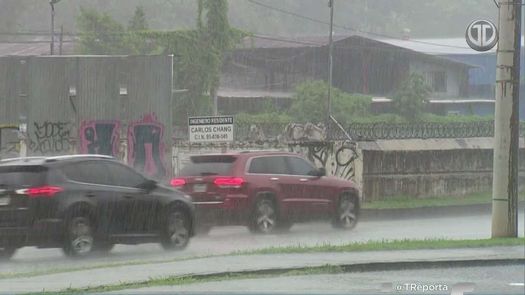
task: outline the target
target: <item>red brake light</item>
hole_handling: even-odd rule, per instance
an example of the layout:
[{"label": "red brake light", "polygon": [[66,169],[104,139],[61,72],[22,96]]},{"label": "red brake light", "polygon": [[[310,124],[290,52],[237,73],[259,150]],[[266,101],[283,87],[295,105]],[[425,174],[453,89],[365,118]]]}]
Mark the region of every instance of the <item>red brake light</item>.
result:
[{"label": "red brake light", "polygon": [[187,183],[186,182],[184,179],[180,178],[173,178],[170,182],[171,185],[175,187],[183,186]]},{"label": "red brake light", "polygon": [[239,177],[219,177],[214,180],[214,184],[222,188],[239,188],[244,183],[244,179]]},{"label": "red brake light", "polygon": [[42,186],[40,187],[36,187],[25,189],[18,190],[17,193],[24,194],[31,198],[44,197],[52,197],[56,194],[63,191],[63,187],[53,186]]}]

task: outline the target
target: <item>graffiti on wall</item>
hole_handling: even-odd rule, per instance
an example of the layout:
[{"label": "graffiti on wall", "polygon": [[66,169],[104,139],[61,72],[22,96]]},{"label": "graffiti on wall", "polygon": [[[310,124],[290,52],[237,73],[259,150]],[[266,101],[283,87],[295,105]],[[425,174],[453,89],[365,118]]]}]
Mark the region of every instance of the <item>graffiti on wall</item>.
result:
[{"label": "graffiti on wall", "polygon": [[83,121],[80,126],[80,152],[87,154],[100,154],[112,156],[117,156],[119,153],[120,131],[120,122],[116,120],[92,120],[88,121]]},{"label": "graffiti on wall", "polygon": [[293,144],[289,144],[289,151],[299,153],[305,156],[318,167],[325,167],[328,175],[332,175],[341,178],[349,180],[354,179],[355,173],[355,168],[354,164],[356,159],[358,158],[356,150],[355,144],[349,141],[338,141],[334,142],[306,142]]},{"label": "graffiti on wall", "polygon": [[163,143],[164,131],[164,126],[159,122],[154,114],[143,115],[141,120],[129,123],[128,128],[128,164],[149,175],[160,179],[166,175],[166,169],[163,163],[164,153],[165,148]]},{"label": "graffiti on wall", "polygon": [[0,159],[3,158],[15,157],[19,156],[20,146],[18,139],[17,141],[18,125],[14,124],[0,124]]},{"label": "graffiti on wall", "polygon": [[42,122],[33,122],[33,131],[30,135],[30,142],[29,147],[32,152],[40,154],[49,154],[70,152],[74,146],[72,138],[72,129],[73,125],[69,122],[57,121],[46,121]]}]

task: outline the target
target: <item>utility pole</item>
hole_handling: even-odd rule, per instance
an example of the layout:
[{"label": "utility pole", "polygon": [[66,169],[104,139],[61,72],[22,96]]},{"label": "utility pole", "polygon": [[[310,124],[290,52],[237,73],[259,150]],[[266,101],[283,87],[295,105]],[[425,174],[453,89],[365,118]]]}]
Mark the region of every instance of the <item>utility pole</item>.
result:
[{"label": "utility pole", "polygon": [[499,0],[499,30],[500,34],[497,52],[495,124],[494,143],[493,181],[492,204],[492,237],[517,237],[518,213],[517,203],[518,189],[519,116],[519,92],[520,70],[521,26],[521,20],[522,0]]},{"label": "utility pole", "polygon": [[326,127],[328,131],[328,129],[331,123],[331,116],[332,110],[331,112],[332,107],[331,100],[332,89],[333,67],[333,20],[334,4],[335,0],[329,0],[328,4],[330,8],[330,21],[329,44],[329,77],[328,86],[327,109],[327,116],[326,121],[327,123]]},{"label": "utility pole", "polygon": [[59,45],[59,55],[62,55],[63,53],[63,34],[64,34],[63,30],[63,26],[62,24],[60,28]]},{"label": "utility pole", "polygon": [[50,0],[49,5],[50,3],[51,9],[51,24],[50,35],[51,39],[50,48],[50,55],[53,55],[54,53],[54,22],[55,12],[54,5],[56,2],[52,0]]}]

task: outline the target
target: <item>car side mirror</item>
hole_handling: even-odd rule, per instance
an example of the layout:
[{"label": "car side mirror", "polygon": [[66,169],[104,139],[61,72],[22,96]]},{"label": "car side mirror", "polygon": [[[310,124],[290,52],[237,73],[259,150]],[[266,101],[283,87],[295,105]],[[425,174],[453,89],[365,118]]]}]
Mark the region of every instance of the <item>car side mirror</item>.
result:
[{"label": "car side mirror", "polygon": [[153,190],[157,187],[157,182],[154,180],[149,180],[149,179],[143,182],[143,183],[139,185],[139,188],[145,190],[149,192]]},{"label": "car side mirror", "polygon": [[311,173],[310,171],[310,175],[317,177],[321,177],[326,176],[326,169],[323,167],[320,168],[315,170],[314,169]]}]

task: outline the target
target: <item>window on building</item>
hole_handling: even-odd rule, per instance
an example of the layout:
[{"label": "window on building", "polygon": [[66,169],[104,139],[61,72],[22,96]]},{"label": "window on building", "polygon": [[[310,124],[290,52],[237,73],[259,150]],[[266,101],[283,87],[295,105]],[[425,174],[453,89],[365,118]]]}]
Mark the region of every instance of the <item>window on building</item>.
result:
[{"label": "window on building", "polygon": [[431,88],[432,92],[447,92],[447,77],[446,72],[442,71],[432,71],[434,72],[429,72],[425,73],[425,79],[429,87]]}]

